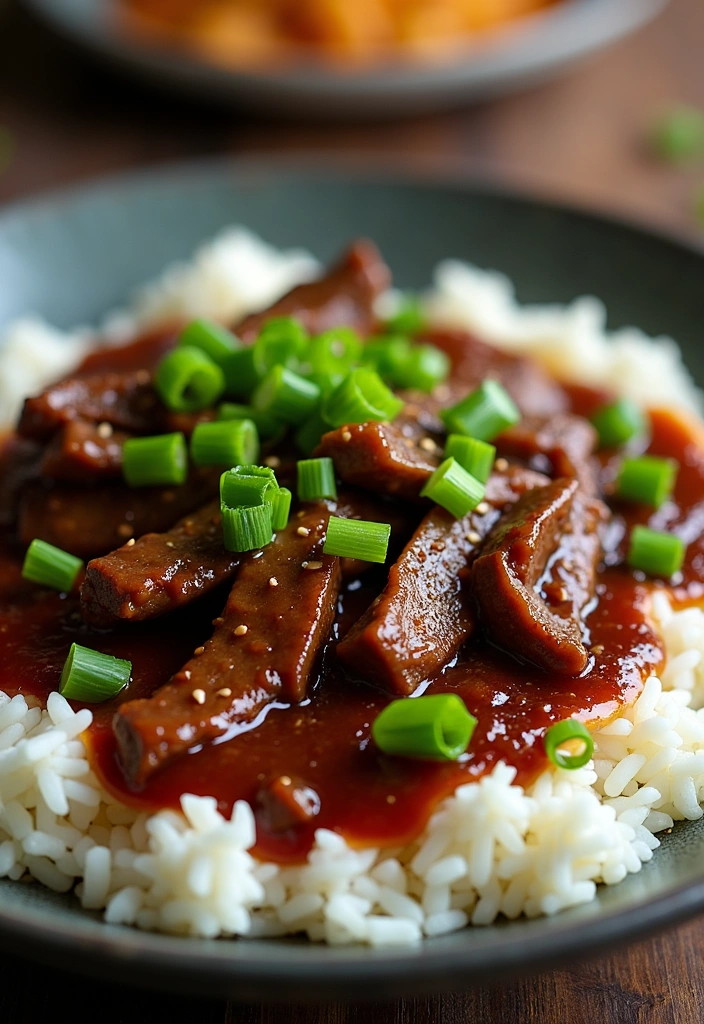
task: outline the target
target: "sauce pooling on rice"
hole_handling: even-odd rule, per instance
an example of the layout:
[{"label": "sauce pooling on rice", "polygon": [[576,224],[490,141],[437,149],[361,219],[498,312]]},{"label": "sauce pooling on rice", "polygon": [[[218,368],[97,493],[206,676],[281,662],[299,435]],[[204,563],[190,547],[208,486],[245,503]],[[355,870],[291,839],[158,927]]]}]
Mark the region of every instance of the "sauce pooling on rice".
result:
[{"label": "sauce pooling on rice", "polygon": [[[27,404],[19,430],[5,445],[0,483],[5,516],[0,581],[0,688],[41,698],[56,689],[71,643],[128,660],[132,679],[116,698],[91,706],[95,718],[87,737],[92,763],[108,790],[125,803],[150,809],[177,807],[183,792],[215,796],[224,813],[239,799],[249,800],[257,815],[257,852],[265,858],[302,861],[319,826],[339,831],[354,845],[401,846],[419,834],[441,798],[504,761],[517,768],[519,784],[529,785],[547,764],[544,737],[550,725],[575,717],[589,725],[608,720],[634,699],[662,658],[662,645],[647,617],[652,585],[667,587],[680,602],[702,597],[704,558],[700,527],[704,459],[695,428],[667,412],[653,412],[642,449],[680,464],[674,491],[658,510],[614,496],[621,452],[599,451],[587,419],[609,396],[557,384],[527,359],[508,356],[460,333],[423,331],[422,340],[449,354],[453,372],[432,394],[401,392],[405,408],[389,423],[344,424],[325,433],[315,455],[332,458],[338,478],[338,498],[294,504],[288,524],[259,553],[228,554],[222,545],[217,496],[219,472],[195,467],[186,484],[133,490],[120,480],[123,441],[144,433],[191,432],[206,413],[187,414],[165,409],[153,389],[153,370],[175,341],[167,334],[90,356],[77,377]],[[445,429],[439,415],[486,379],[499,380],[521,410],[521,422],[493,439],[498,455],[482,502],[460,519],[419,496],[420,488],[441,463]],[[459,696],[477,722],[466,752],[450,762],[387,755],[372,740],[372,722],[393,699],[451,693]],[[346,322],[366,338],[377,331],[371,303],[386,283],[385,269],[372,249],[359,246],[324,281],[295,289],[270,314],[298,317],[312,335]],[[38,537],[89,560],[81,594],[56,594],[21,579],[22,547]],[[329,516],[389,523],[391,556],[384,567],[323,553]],[[625,564],[630,534],[637,524],[682,536],[688,548],[678,576],[659,583]],[[295,490],[296,448],[284,437],[267,449],[280,482]],[[269,318],[265,315],[239,326],[241,337],[253,340]],[[531,522],[533,531],[524,566],[516,553]]]}]

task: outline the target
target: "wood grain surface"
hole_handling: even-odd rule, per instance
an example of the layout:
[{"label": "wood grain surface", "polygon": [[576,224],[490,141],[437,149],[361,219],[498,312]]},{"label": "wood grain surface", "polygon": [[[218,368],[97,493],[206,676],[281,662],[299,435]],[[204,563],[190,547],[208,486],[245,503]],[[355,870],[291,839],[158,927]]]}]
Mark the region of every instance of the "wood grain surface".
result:
[{"label": "wood grain surface", "polygon": [[[649,155],[642,139],[656,109],[673,101],[704,105],[704,0],[672,0],[669,10],[651,27],[554,81],[527,92],[454,113],[397,122],[357,125],[282,123],[173,98],[115,76],[61,44],[17,8],[0,0],[0,203],[103,174],[179,159],[224,154],[321,154],[372,166],[389,161],[414,168],[457,171],[651,223],[702,244],[704,235],[693,214],[695,190],[704,183],[704,167],[681,170],[661,164]],[[377,1006],[263,1007],[142,992],[46,972],[38,984],[36,965],[6,957],[0,965],[0,1024],[98,1021],[102,1024],[341,1024],[488,1024],[701,1024],[704,1020],[704,921],[700,920],[601,959],[470,993]],[[3,138],[11,138],[10,160],[3,161]]]}]

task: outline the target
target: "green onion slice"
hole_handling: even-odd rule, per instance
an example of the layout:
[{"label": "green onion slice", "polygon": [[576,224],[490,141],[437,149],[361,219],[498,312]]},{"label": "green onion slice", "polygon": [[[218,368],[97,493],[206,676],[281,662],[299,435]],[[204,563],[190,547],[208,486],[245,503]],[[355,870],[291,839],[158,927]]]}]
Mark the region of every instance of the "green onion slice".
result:
[{"label": "green onion slice", "polygon": [[340,427],[346,424],[366,422],[372,420],[381,421],[393,419],[403,408],[403,401],[399,399],[389,390],[375,371],[364,368],[358,368],[351,371],[340,385],[323,401],[322,414],[325,420],[333,427]]},{"label": "green onion slice", "polygon": [[229,420],[250,420],[255,424],[259,437],[266,440],[275,437],[282,429],[281,421],[274,416],[256,410],[251,407],[253,406],[227,402],[222,402],[218,408],[218,420],[222,421]]},{"label": "green onion slice", "polygon": [[371,339],[364,347],[362,358],[363,364],[374,368],[384,380],[395,383],[403,368],[410,356],[412,349],[412,343],[408,337],[400,335],[391,335]]},{"label": "green onion slice", "polygon": [[[575,719],[567,719],[552,725],[547,731],[544,741],[545,750],[548,758],[556,766],[564,769],[573,770],[583,767],[591,760],[594,745],[592,737],[585,725]],[[565,744],[569,745],[567,749],[562,749]]]},{"label": "green onion slice", "polygon": [[131,438],[125,441],[123,447],[123,476],[130,487],[139,487],[165,485],[181,485],[186,481],[188,473],[188,451],[185,436],[179,432],[142,438]]},{"label": "green onion slice", "polygon": [[651,139],[654,150],[663,159],[673,163],[680,163],[704,154],[704,112],[696,108],[680,105],[661,115],[652,130]]},{"label": "green onion slice", "polygon": [[82,560],[40,539],[35,539],[31,543],[26,553],[22,570],[22,577],[27,580],[61,592],[68,593],[72,590],[84,565]]},{"label": "green onion slice", "polygon": [[248,399],[263,375],[259,373],[255,367],[253,347],[242,347],[227,357],[223,364],[223,370],[225,378],[225,389],[228,396]]},{"label": "green onion slice", "polygon": [[337,499],[337,492],[333,459],[326,457],[297,461],[297,489],[299,499],[303,501],[316,501],[324,498]]},{"label": "green onion slice", "polygon": [[323,552],[328,554],[357,559],[375,563],[385,563],[391,530],[390,524],[348,519],[331,516],[329,520]]},{"label": "green onion slice", "polygon": [[642,410],[633,402],[628,399],[623,398],[601,407],[592,415],[591,420],[597,431],[601,448],[614,448],[625,444],[633,438],[642,436],[646,432],[647,422]]},{"label": "green onion slice", "polygon": [[255,465],[238,465],[223,473],[220,479],[220,495],[221,503],[233,509],[244,506],[255,506],[272,500],[273,494],[280,489],[272,468]]},{"label": "green onion slice", "polygon": [[491,473],[496,455],[496,447],[486,442],[460,434],[450,434],[447,438],[445,449],[445,456],[454,458],[456,462],[472,476],[481,483],[486,483]]},{"label": "green onion slice", "polygon": [[279,317],[270,319],[263,327],[253,347],[253,365],[258,375],[263,378],[274,366],[283,365],[290,369],[295,369],[306,348],[308,341],[308,335],[304,327],[293,317]]},{"label": "green onion slice", "polygon": [[673,490],[679,467],[677,460],[645,455],[636,458],[624,458],[616,484],[616,494],[621,498],[650,505],[657,509],[669,498]]},{"label": "green onion slice", "polygon": [[243,552],[259,549],[270,543],[273,539],[272,510],[272,504],[267,503],[244,507],[232,508],[226,505],[221,505],[224,545],[227,550],[237,552]]},{"label": "green onion slice", "polygon": [[444,351],[430,344],[412,346],[405,360],[396,370],[390,381],[397,387],[414,389],[429,392],[437,385],[445,381],[449,375],[451,364],[449,357]]},{"label": "green onion slice", "polygon": [[424,330],[427,325],[420,300],[417,296],[411,293],[405,293],[397,311],[385,324],[386,330],[394,333],[417,334]]},{"label": "green onion slice", "polygon": [[230,466],[255,463],[259,455],[259,439],[255,423],[248,419],[232,420],[198,424],[194,430],[191,439],[191,457],[197,466]]},{"label": "green onion slice", "polygon": [[634,527],[631,534],[627,559],[629,565],[650,575],[670,578],[681,569],[686,551],[686,546],[680,537],[639,525]]},{"label": "green onion slice", "polygon": [[428,498],[444,508],[457,518],[461,518],[476,507],[483,499],[485,492],[485,485],[465,470],[454,458],[450,457],[446,459],[431,476],[421,491],[421,496]]},{"label": "green onion slice", "polygon": [[514,402],[502,386],[494,380],[485,380],[480,386],[455,405],[441,412],[440,416],[449,432],[464,434],[489,442],[502,431],[520,420],[520,413]]},{"label": "green onion slice", "polygon": [[327,331],[311,339],[305,356],[306,362],[310,365],[312,374],[321,373],[344,372],[360,360],[363,347],[362,342],[357,332],[348,327],[339,327]]},{"label": "green onion slice", "polygon": [[86,703],[99,703],[115,697],[129,682],[132,670],[132,663],[73,643],[63,669],[60,682],[59,691],[65,698]]},{"label": "green onion slice", "polygon": [[155,387],[166,406],[175,412],[189,412],[202,410],[214,404],[225,390],[225,376],[223,371],[202,349],[189,346],[181,346],[166,354],[157,367],[154,380]]},{"label": "green onion slice", "polygon": [[178,338],[178,345],[200,349],[214,362],[222,367],[232,353],[241,347],[239,339],[224,327],[209,320],[200,319],[193,321],[185,327]]},{"label": "green onion slice", "polygon": [[272,511],[272,528],[275,533],[284,529],[288,523],[292,498],[292,493],[288,488],[282,487],[278,491],[271,493],[268,499],[270,503]]},{"label": "green onion slice", "polygon": [[433,760],[456,760],[467,750],[478,721],[467,709],[461,698],[455,694],[437,694],[396,700],[385,707],[372,724],[372,736],[377,747],[386,754]]},{"label": "green onion slice", "polygon": [[319,404],[321,392],[317,385],[282,365],[276,365],[271,369],[252,395],[252,406],[256,411],[272,416],[289,423],[300,424],[311,416]]}]

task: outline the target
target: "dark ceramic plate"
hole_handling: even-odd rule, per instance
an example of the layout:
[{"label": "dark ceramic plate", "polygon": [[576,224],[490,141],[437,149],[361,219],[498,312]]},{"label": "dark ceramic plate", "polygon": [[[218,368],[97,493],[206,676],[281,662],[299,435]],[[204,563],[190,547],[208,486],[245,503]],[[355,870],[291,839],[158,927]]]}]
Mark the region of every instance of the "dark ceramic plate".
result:
[{"label": "dark ceramic plate", "polygon": [[[384,176],[373,180],[324,175],[299,168],[284,172],[256,163],[188,167],[124,179],[7,210],[0,218],[0,327],[18,314],[36,310],[61,327],[94,321],[139,284],[228,224],[241,222],[279,246],[307,246],[323,260],[332,257],[350,238],[365,233],[377,240],[403,287],[427,286],[434,263],[445,256],[461,257],[505,272],[516,281],[521,301],[567,301],[586,292],[601,296],[608,305],[611,328],[636,323],[651,334],[670,333],[678,338],[699,381],[704,382],[701,326],[704,321],[704,255],[629,226],[530,200],[459,185],[416,183]],[[530,969],[630,939],[704,910],[704,821],[677,827],[643,871],[617,887],[602,890],[596,902],[553,918],[499,924],[434,939],[411,951],[374,951],[364,948],[327,948],[296,941],[204,941],[169,938],[101,924],[97,915],[83,912],[71,897],[59,897],[38,886],[0,881],[0,945],[65,967],[152,985],[253,999],[371,998],[470,985],[507,972]]]},{"label": "dark ceramic plate", "polygon": [[26,0],[26,4],[57,30],[117,66],[193,94],[247,106],[256,106],[281,114],[351,116],[380,116],[438,109],[506,91],[544,77],[633,31],[663,8],[668,0],[565,0],[555,7],[495,33],[457,55],[429,67],[407,62],[372,68],[359,73],[339,73],[311,63],[278,71],[232,70],[218,67],[166,47],[135,42],[120,32],[115,21],[116,0]]}]

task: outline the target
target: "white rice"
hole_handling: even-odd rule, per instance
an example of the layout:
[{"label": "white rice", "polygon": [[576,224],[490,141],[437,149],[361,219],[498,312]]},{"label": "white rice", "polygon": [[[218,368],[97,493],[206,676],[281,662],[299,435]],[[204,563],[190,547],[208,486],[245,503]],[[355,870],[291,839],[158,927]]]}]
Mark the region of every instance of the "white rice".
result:
[{"label": "white rice", "polygon": [[[549,914],[594,899],[598,883],[615,884],[650,860],[659,843],[655,833],[671,828],[675,820],[700,818],[704,796],[704,712],[692,709],[704,704],[704,612],[696,608],[674,611],[664,593],[653,595],[653,613],[669,656],[661,678],[650,677],[636,703],[595,734],[594,762],[576,772],[548,770],[527,791],[514,784],[515,770],[501,763],[483,780],[462,786],[438,808],[421,837],[408,848],[354,850],[336,833],[320,829],[305,865],[292,868],[257,861],[249,852],[254,844],[254,819],[248,804],[238,802],[229,821],[220,816],[211,797],[183,796],[181,813],[137,814],[104,794],[91,771],[80,736],[90,722],[90,711],[76,712],[55,692],[44,711],[23,697],[0,694],[0,878],[31,876],[56,891],[75,889],[85,908],[104,909],[106,921],[181,935],[264,937],[304,932],[311,940],[336,944],[407,945],[467,926],[489,924],[497,918]],[[579,299],[570,307],[519,308],[506,279],[456,262],[439,267],[436,288],[425,300],[435,321],[468,327],[491,342],[536,355],[557,373],[594,384],[618,385],[642,402],[699,408],[699,397],[670,339],[649,340],[635,330],[605,336],[603,307],[594,299]],[[237,228],[199,250],[191,264],[175,267],[141,293],[132,309],[109,316],[106,335],[122,340],[145,326],[200,315],[231,320],[263,305],[314,271],[315,263],[302,253],[279,254]],[[67,370],[88,346],[86,331],[64,336],[36,320],[10,326],[0,356],[0,420],[10,421],[21,398]]]}]

